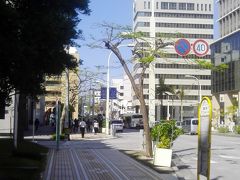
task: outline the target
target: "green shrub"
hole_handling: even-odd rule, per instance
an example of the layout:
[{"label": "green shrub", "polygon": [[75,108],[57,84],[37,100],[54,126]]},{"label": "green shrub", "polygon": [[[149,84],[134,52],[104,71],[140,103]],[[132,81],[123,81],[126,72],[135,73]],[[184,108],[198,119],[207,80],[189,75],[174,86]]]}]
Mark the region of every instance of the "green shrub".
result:
[{"label": "green shrub", "polygon": [[70,134],[71,130],[68,128],[64,128],[63,131],[64,134]]},{"label": "green shrub", "polygon": [[235,133],[240,134],[240,125],[236,125],[234,128]]},{"label": "green shrub", "polygon": [[106,126],[106,122],[105,118],[102,122],[102,127],[105,128]]},{"label": "green shrub", "polygon": [[[65,138],[65,134],[60,134],[60,140],[64,140]],[[56,134],[52,134],[52,135],[51,139],[56,140]]]},{"label": "green shrub", "polygon": [[174,120],[171,120],[167,121],[161,121],[156,125],[152,128],[151,132],[151,136],[153,141],[157,141],[157,147],[162,148],[170,148],[171,146],[171,142],[173,142],[179,135],[183,134],[183,133],[182,129],[181,129],[176,126],[176,121]]},{"label": "green shrub", "polygon": [[226,126],[221,126],[223,127],[218,127],[218,132],[221,133],[228,133],[229,132],[229,128]]}]

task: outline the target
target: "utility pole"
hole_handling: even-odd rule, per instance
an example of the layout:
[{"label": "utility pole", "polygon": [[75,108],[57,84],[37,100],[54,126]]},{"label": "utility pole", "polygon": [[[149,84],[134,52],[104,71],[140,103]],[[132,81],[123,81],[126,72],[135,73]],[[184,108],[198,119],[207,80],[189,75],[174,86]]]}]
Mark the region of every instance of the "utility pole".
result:
[{"label": "utility pole", "polygon": [[65,107],[66,115],[66,120],[65,124],[69,123],[68,124],[68,128],[72,127],[71,126],[71,123],[69,115],[69,70],[70,69],[66,68],[66,103],[65,101],[66,105]]},{"label": "utility pole", "polygon": [[95,114],[95,110],[94,112],[95,108],[95,90],[93,87],[92,92],[92,116],[96,115]]}]

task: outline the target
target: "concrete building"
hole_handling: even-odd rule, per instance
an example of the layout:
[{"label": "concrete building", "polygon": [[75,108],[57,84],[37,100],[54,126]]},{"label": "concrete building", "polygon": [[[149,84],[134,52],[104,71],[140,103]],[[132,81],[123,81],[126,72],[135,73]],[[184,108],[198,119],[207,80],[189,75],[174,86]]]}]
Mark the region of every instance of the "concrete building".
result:
[{"label": "concrete building", "polygon": [[15,96],[12,96],[12,101],[10,105],[11,106],[6,106],[5,109],[5,113],[4,118],[0,118],[0,134],[11,134],[13,133],[14,121],[14,104]]},{"label": "concrete building", "polygon": [[115,87],[117,90],[117,98],[116,100],[112,100],[112,111],[116,118],[119,118],[121,114],[133,113],[134,111],[132,104],[132,87],[129,78],[128,79],[127,75],[124,75],[122,79],[112,79],[111,87]]},{"label": "concrete building", "polygon": [[[165,84],[174,86],[178,91],[183,87],[185,95],[183,101],[184,117],[197,116],[197,107],[199,95],[199,87],[198,83],[200,83],[202,88],[201,92],[203,96],[211,96],[211,70],[200,69],[200,65],[196,64],[196,59],[203,59],[210,62],[210,51],[205,57],[197,57],[192,49],[186,57],[182,57],[177,54],[173,46],[168,46],[163,49],[165,56],[157,59],[152,63],[150,65],[145,74],[144,87],[144,93],[146,101],[149,107],[149,115],[150,123],[160,119],[166,118],[167,114],[167,106],[170,106],[170,117],[179,120],[180,118],[180,100],[175,96],[169,96],[165,95],[163,99],[163,107],[161,108],[161,102],[156,95],[156,87],[159,82],[159,78],[163,78],[165,83]],[[181,38],[187,39],[192,44],[199,39],[203,39],[209,44],[213,42],[213,1],[205,0],[194,1],[190,0],[134,0],[133,11],[133,30],[136,32],[143,32],[147,40],[154,42],[158,37],[165,41],[171,41],[175,42]],[[137,77],[139,66],[140,65],[136,62],[134,66],[133,75]],[[136,107],[136,111],[139,112],[139,102],[135,99],[134,104]],[[198,80],[194,79],[186,78],[185,75],[195,76]],[[144,43],[139,45],[144,47]]]},{"label": "concrete building", "polygon": [[240,54],[240,0],[218,0],[217,2],[218,4],[219,16],[217,21],[219,26],[220,34],[220,38],[215,41],[211,46],[212,57],[212,61],[216,66],[224,63],[228,65],[228,69],[223,72],[213,72],[212,77],[212,82],[213,104],[214,122],[216,125],[223,124],[230,125],[234,120],[236,123],[240,116],[239,112],[240,112]]}]

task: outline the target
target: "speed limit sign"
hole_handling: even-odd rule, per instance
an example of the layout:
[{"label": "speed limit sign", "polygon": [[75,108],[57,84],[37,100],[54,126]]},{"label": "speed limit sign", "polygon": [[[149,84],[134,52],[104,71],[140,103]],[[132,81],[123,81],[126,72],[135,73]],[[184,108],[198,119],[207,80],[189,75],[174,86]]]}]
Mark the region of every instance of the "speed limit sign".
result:
[{"label": "speed limit sign", "polygon": [[209,45],[208,44],[205,40],[199,39],[200,40],[196,40],[193,45],[193,50],[196,55],[200,57],[204,56],[208,53],[209,49]]}]

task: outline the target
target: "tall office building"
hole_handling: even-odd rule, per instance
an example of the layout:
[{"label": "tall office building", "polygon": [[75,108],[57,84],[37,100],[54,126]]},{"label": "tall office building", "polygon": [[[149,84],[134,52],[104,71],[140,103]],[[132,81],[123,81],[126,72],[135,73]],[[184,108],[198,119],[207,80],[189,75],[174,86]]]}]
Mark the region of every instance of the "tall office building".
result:
[{"label": "tall office building", "polygon": [[[198,59],[203,59],[210,62],[210,51],[205,57],[197,57],[191,49],[190,53],[184,58],[177,54],[173,46],[168,46],[163,49],[165,52],[164,57],[157,58],[153,63],[151,63],[145,74],[144,87],[144,95],[149,108],[149,115],[150,123],[157,120],[166,118],[167,107],[169,107],[170,118],[180,119],[180,112],[181,100],[173,95],[164,95],[162,108],[160,108],[161,101],[156,94],[156,86],[158,86],[159,78],[163,78],[166,85],[173,85],[177,90],[184,89],[183,107],[184,111],[183,117],[191,117],[197,115],[197,107],[199,95],[199,84],[201,84],[201,94],[204,96],[211,96],[211,70],[201,69],[195,60]],[[178,39],[183,38],[188,40],[192,45],[197,39],[202,39],[210,44],[213,40],[213,1],[205,0],[191,1],[193,0],[134,0],[133,11],[133,30],[137,32],[141,31],[149,41],[153,41],[158,38],[168,41],[176,42]],[[136,62],[133,69],[133,75],[137,77],[139,66],[138,62]],[[138,108],[139,102],[135,99],[134,103]],[[190,75],[195,77],[193,78],[188,78],[184,75]]]},{"label": "tall office building", "polygon": [[[237,121],[237,116],[240,117],[240,69],[240,7],[240,0],[217,0],[219,13],[218,22],[220,33],[220,38],[211,45],[212,61],[215,65],[219,65],[223,63],[228,65],[228,69],[224,72],[213,72],[212,80],[213,90],[213,110],[216,124],[228,124],[232,121]],[[238,111],[234,111],[234,106],[237,107],[238,105]]]}]

